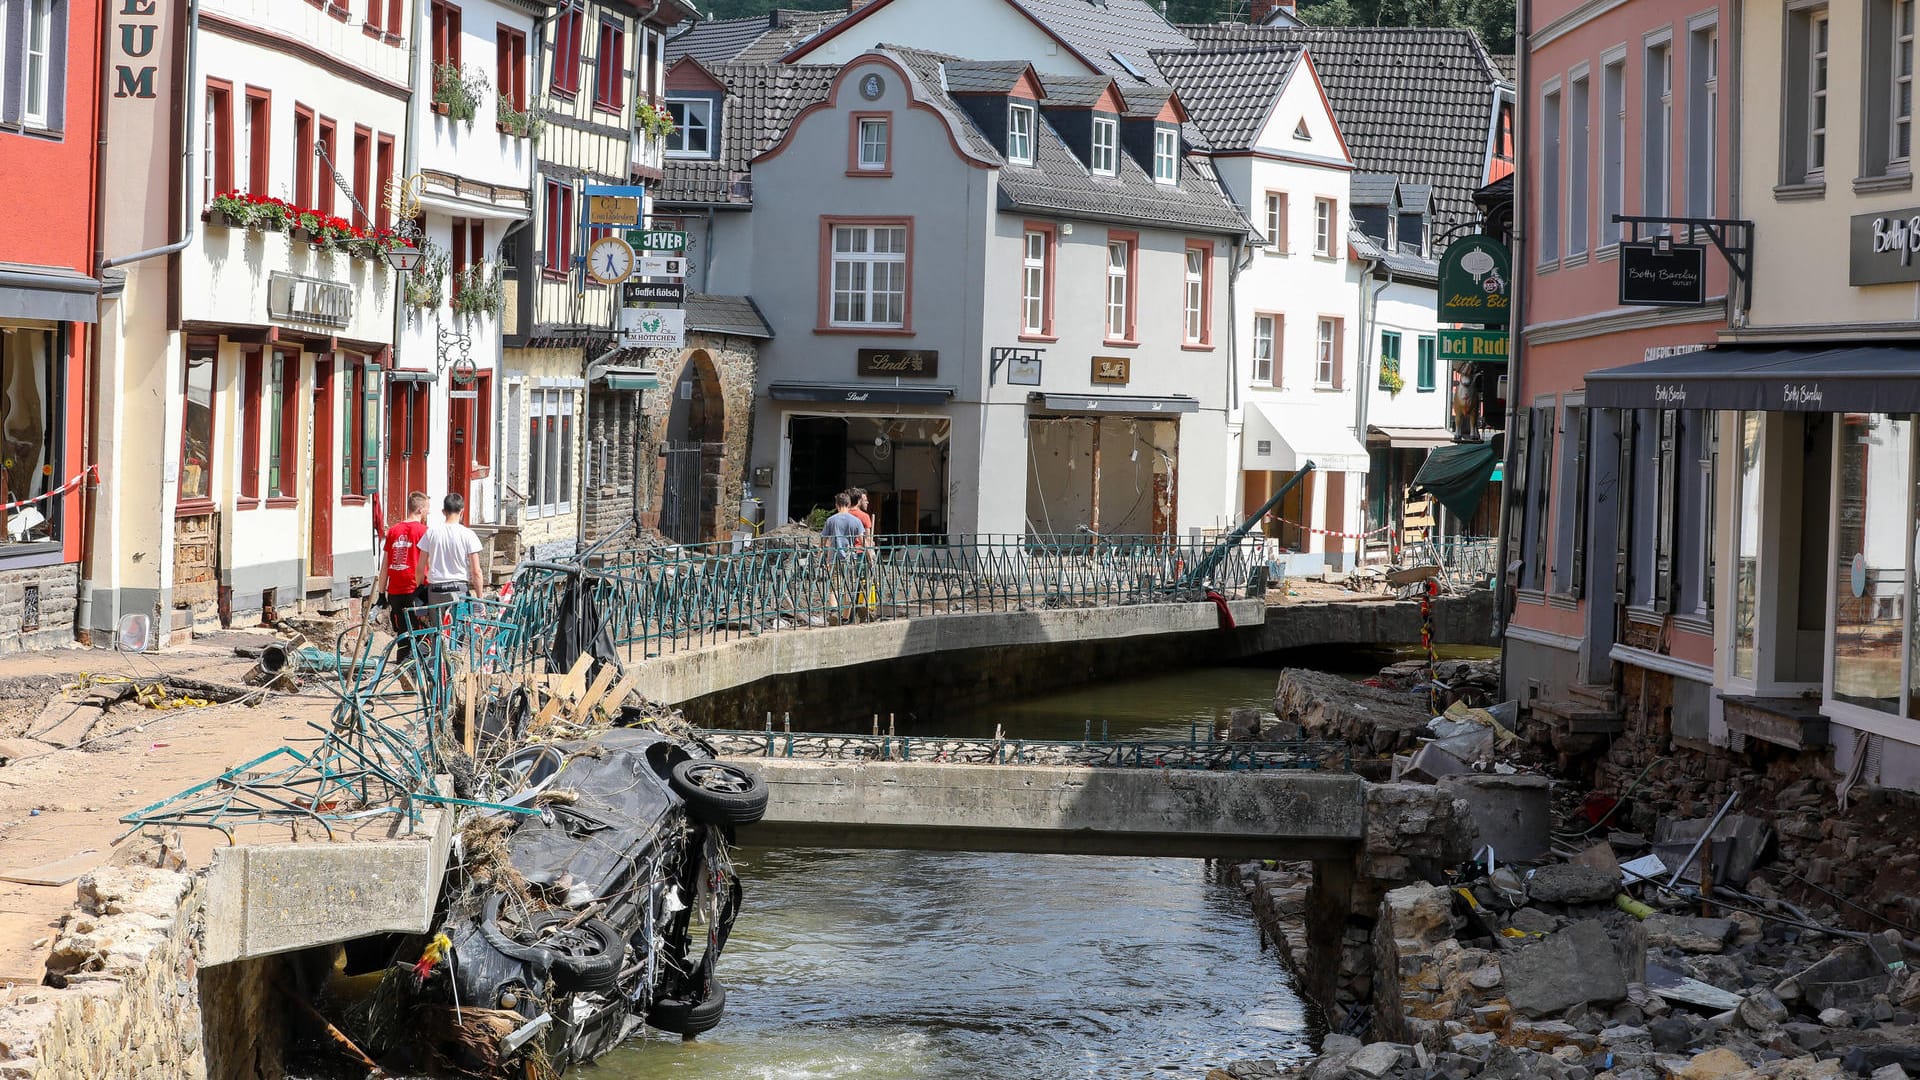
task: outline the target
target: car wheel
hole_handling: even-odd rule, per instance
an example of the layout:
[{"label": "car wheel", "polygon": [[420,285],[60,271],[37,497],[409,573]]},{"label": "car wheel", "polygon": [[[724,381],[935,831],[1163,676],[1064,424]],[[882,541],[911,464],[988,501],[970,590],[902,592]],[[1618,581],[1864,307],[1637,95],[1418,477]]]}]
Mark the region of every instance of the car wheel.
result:
[{"label": "car wheel", "polygon": [[575,992],[604,992],[616,988],[624,955],[625,941],[611,925],[600,919],[589,919],[570,929],[557,929],[558,925],[571,919],[563,913],[553,913],[550,918],[536,922],[536,931],[553,925],[556,930],[542,939],[541,946],[549,951],[551,975],[558,989]]},{"label": "car wheel", "polygon": [[[480,925],[483,937],[499,952],[550,974],[556,986],[565,991],[599,991],[612,989],[617,983],[625,948],[624,940],[610,924],[598,919],[589,919],[574,929],[556,932],[532,944],[513,938],[499,924],[502,897],[496,893],[488,898]],[[569,921],[573,916],[564,912],[544,912],[534,916],[527,933],[537,938],[541,931]]]},{"label": "car wheel", "polygon": [[725,990],[717,981],[712,984],[711,992],[704,1000],[695,1001],[685,997],[668,998],[653,1002],[646,1012],[647,1025],[668,1033],[685,1036],[693,1036],[713,1029],[720,1022],[725,1006]]},{"label": "car wheel", "polygon": [[671,772],[670,787],[685,801],[692,816],[703,823],[727,825],[746,825],[762,820],[768,804],[768,788],[764,779],[733,764],[710,760],[694,759],[676,763]]}]

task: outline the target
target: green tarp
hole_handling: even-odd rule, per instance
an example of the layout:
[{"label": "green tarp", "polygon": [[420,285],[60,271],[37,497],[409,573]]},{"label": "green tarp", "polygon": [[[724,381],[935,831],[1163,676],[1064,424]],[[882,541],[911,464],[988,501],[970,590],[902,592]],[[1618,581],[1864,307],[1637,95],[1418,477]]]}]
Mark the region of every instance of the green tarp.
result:
[{"label": "green tarp", "polygon": [[1491,441],[1467,443],[1455,443],[1433,449],[1410,485],[1414,493],[1430,493],[1458,518],[1471,521],[1499,463]]}]

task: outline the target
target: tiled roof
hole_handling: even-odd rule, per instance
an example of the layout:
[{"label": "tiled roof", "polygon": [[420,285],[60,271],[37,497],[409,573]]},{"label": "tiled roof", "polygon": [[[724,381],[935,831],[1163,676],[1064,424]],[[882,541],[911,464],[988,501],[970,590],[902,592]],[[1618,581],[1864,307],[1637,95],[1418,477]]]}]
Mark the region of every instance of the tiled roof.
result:
[{"label": "tiled roof", "polygon": [[685,23],[666,43],[666,59],[669,64],[684,56],[691,56],[707,64],[738,62],[770,63],[848,14],[844,9],[821,11],[777,9],[766,14],[745,18]]},{"label": "tiled roof", "polygon": [[1153,51],[1192,48],[1187,36],[1163,17],[1156,6],[1144,0],[1009,0],[1060,37],[1099,69],[1121,81],[1123,97],[1127,83],[1159,83],[1165,81],[1150,56]]},{"label": "tiled roof", "polygon": [[1126,88],[1124,95],[1126,109],[1124,115],[1130,118],[1155,119],[1174,95],[1173,87],[1169,85],[1136,85]]},{"label": "tiled roof", "polygon": [[1378,261],[1391,270],[1396,280],[1411,280],[1417,283],[1438,284],[1438,262],[1415,254],[1389,250],[1357,228],[1349,228],[1349,242],[1356,255],[1364,261]]},{"label": "tiled roof", "polygon": [[1471,30],[1444,28],[1288,28],[1224,23],[1182,27],[1202,50],[1263,44],[1304,46],[1312,58],[1358,169],[1433,184],[1437,222],[1448,226],[1477,218],[1470,200],[1484,173],[1495,91],[1503,76]]},{"label": "tiled roof", "polygon": [[1516,79],[1517,67],[1517,58],[1515,54],[1493,54],[1492,59],[1503,80],[1509,83],[1514,83]]},{"label": "tiled roof", "polygon": [[1009,92],[1031,67],[1025,61],[969,61],[955,60],[945,63],[946,90],[952,93],[985,93],[1004,94]]},{"label": "tiled roof", "polygon": [[1154,59],[1175,89],[1193,121],[1217,150],[1251,148],[1301,53],[1296,45],[1277,45],[1239,48],[1157,52]]},{"label": "tiled roof", "polygon": [[1042,86],[1046,97],[1043,105],[1078,108],[1091,107],[1114,81],[1110,76],[1073,76],[1057,75],[1041,75]]},{"label": "tiled roof", "polygon": [[[914,95],[916,99],[927,102],[939,110],[965,147],[979,159],[997,165],[1003,160],[995,147],[970,121],[963,110],[951,99],[943,88],[946,78],[942,70],[945,63],[955,62],[956,58],[914,49],[882,44],[879,49],[893,55],[907,71],[916,84]],[[978,68],[977,62],[963,62],[967,67]]]},{"label": "tiled roof", "polygon": [[687,330],[768,339],[774,336],[763,316],[749,297],[689,293],[685,300]]},{"label": "tiled roof", "polygon": [[751,201],[733,190],[733,178],[748,173],[752,159],[773,146],[803,107],[825,99],[840,68],[828,65],[716,64],[702,66],[729,91],[721,107],[719,158],[715,160],[667,158],[657,197],[666,202],[722,203]]},{"label": "tiled roof", "polygon": [[[1209,161],[1194,155],[1186,156],[1178,185],[1158,184],[1123,148],[1118,155],[1120,174],[1113,178],[1093,176],[1061,139],[1043,114],[1035,135],[1035,165],[1008,165],[963,110],[940,90],[942,65],[954,61],[938,54],[895,46],[880,46],[901,61],[917,83],[916,95],[932,104],[957,124],[963,146],[999,166],[1000,208],[1156,227],[1180,226],[1239,234],[1253,230],[1223,191]],[[1061,79],[1043,80],[1048,94]],[[1106,79],[1092,80],[1104,87]]]},{"label": "tiled roof", "polygon": [[1354,173],[1351,178],[1349,199],[1353,206],[1391,206],[1398,183],[1396,178],[1390,175],[1374,173]]}]

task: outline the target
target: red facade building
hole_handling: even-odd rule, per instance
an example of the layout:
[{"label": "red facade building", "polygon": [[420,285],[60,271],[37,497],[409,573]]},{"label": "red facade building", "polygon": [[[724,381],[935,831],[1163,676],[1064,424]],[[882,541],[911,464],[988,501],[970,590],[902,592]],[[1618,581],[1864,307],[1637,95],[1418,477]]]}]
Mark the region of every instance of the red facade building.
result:
[{"label": "red facade building", "polygon": [[88,484],[85,394],[101,288],[97,273],[98,202],[97,135],[100,109],[100,5],[72,0],[0,0],[0,190],[10,227],[0,233],[0,558],[0,652],[73,640]]}]

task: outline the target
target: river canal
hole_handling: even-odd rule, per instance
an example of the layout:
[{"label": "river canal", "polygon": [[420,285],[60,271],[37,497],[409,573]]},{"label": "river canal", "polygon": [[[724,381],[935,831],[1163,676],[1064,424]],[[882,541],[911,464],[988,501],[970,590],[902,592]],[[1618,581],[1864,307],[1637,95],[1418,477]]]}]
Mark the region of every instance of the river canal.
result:
[{"label": "river canal", "polygon": [[[593,1080],[819,1080],[842,1077],[866,1080],[1053,1080],[1057,1078],[1201,1078],[1213,1066],[1248,1057],[1296,1058],[1307,1055],[1307,1017],[1272,953],[1262,953],[1258,932],[1238,891],[1212,880],[1201,861],[908,852],[742,850],[739,854],[747,898],[719,970],[729,998],[721,1027],[689,1044],[650,1033],[576,1075]],[[1184,737],[1196,725],[1202,734],[1237,705],[1270,708],[1276,671],[1247,668],[1193,669],[1029,699],[966,715],[914,718],[915,733],[990,733],[998,723],[1015,737],[1079,738],[1087,729],[1113,737]]]}]

